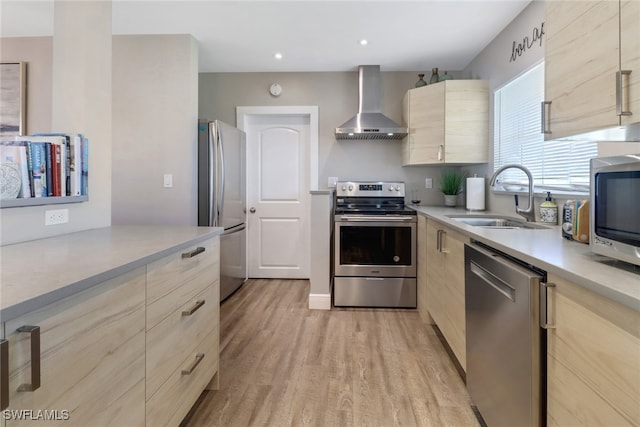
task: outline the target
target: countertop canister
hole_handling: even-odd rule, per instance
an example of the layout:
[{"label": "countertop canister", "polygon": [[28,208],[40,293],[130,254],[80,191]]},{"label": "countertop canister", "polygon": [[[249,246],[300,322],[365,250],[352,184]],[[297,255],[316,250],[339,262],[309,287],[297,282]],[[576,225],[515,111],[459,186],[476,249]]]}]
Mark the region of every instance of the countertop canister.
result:
[{"label": "countertop canister", "polygon": [[485,178],[481,177],[470,177],[466,179],[466,209],[474,211],[481,211],[485,209]]}]

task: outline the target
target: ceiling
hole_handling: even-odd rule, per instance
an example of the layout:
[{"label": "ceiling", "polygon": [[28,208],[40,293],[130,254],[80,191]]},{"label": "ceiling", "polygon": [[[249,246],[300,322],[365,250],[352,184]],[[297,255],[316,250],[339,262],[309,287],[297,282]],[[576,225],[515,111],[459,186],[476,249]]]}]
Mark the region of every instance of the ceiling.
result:
[{"label": "ceiling", "polygon": [[[136,1],[113,0],[113,34],[192,34],[199,42],[199,72],[282,72],[305,71],[352,71],[362,64],[380,65],[382,71],[425,71],[429,76],[431,67],[438,67],[442,70],[461,70],[523,10],[531,0],[501,0],[497,1],[475,0],[354,1],[350,0],[236,1],[203,0],[189,1],[145,0]],[[0,35],[5,36],[51,35],[53,31],[53,1],[1,0]],[[283,54],[281,59],[273,58],[276,52]],[[365,46],[360,43],[364,38],[369,42]]]}]

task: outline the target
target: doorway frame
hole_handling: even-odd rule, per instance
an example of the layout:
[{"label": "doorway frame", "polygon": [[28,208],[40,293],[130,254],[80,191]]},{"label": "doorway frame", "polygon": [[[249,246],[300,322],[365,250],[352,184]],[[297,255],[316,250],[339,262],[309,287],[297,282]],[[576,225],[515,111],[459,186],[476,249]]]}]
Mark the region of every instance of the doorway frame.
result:
[{"label": "doorway frame", "polygon": [[[309,178],[309,192],[312,194],[318,191],[318,184],[319,178],[318,174],[319,164],[319,106],[238,106],[236,109],[236,126],[240,129],[246,132],[250,125],[251,118],[263,116],[299,116],[308,117],[309,121],[309,144],[308,154]],[[309,295],[309,308],[324,309],[330,309],[331,294],[323,295]],[[310,235],[313,227],[312,221],[313,201],[310,197],[308,208],[309,221],[308,222],[308,229],[304,231]],[[313,281],[313,271],[311,251],[313,247],[309,239],[310,273],[309,281]],[[249,233],[247,233],[247,252],[249,247],[248,240]],[[245,189],[248,195],[248,188]]]}]

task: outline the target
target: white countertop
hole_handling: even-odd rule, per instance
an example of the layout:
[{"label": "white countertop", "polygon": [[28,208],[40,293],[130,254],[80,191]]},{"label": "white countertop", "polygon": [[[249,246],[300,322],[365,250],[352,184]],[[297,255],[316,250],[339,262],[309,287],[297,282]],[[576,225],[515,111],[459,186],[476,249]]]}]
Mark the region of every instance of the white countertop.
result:
[{"label": "white countertop", "polygon": [[[590,250],[589,245],[562,238],[560,226],[551,226],[544,224],[549,229],[495,229],[471,226],[447,217],[447,215],[461,214],[484,215],[504,215],[500,213],[482,212],[471,212],[458,208],[418,206],[413,207],[418,213],[438,221],[498,250],[544,270],[562,277],[601,295],[625,305],[640,312],[640,267],[594,254]],[[514,213],[511,217],[523,219]]]},{"label": "white countertop", "polygon": [[179,250],[184,249],[222,233],[223,229],[218,227],[160,226],[114,226],[73,233],[0,247],[0,320],[5,321],[81,291]]}]

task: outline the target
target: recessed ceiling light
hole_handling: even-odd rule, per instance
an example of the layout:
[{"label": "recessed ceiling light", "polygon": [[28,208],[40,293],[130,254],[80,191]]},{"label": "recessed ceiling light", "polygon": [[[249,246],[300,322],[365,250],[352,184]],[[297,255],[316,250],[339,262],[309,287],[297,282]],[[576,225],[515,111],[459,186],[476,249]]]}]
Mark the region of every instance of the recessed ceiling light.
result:
[{"label": "recessed ceiling light", "polygon": [[283,55],[279,52],[278,52],[274,54],[274,58],[279,60],[282,59]]},{"label": "recessed ceiling light", "polygon": [[366,39],[362,39],[361,41],[360,39],[360,44],[363,45],[363,46],[368,44],[368,41]]}]

